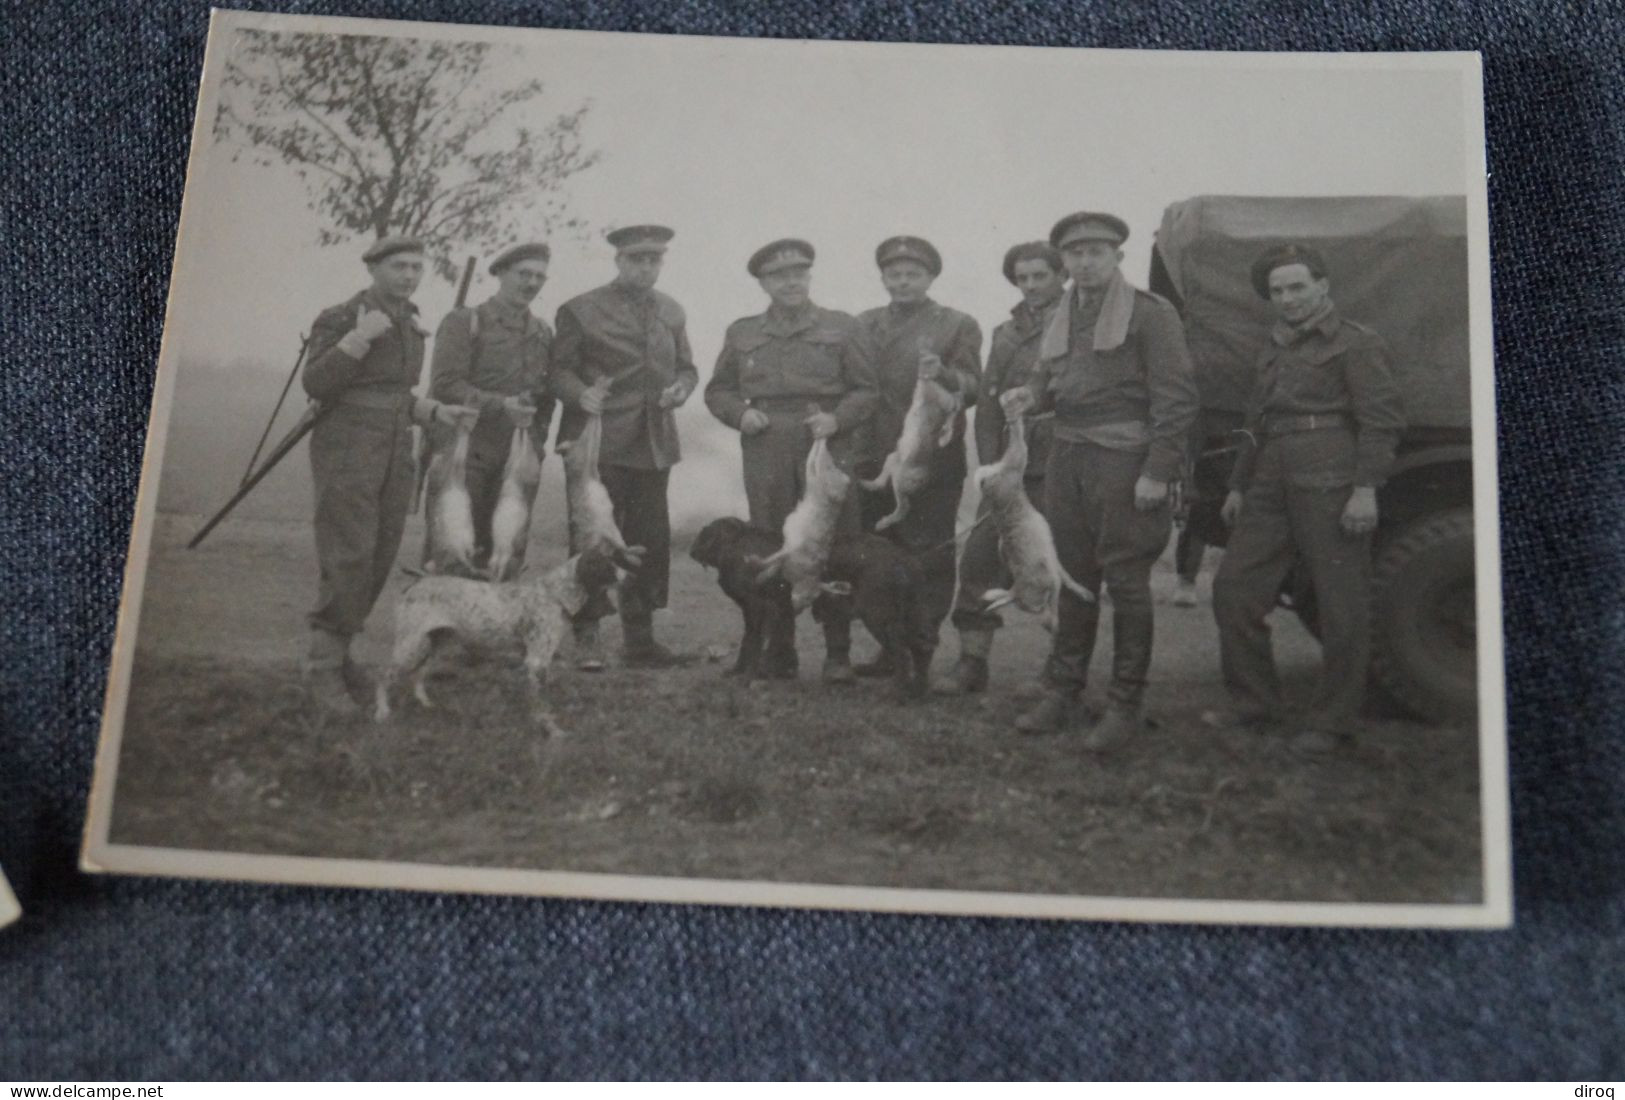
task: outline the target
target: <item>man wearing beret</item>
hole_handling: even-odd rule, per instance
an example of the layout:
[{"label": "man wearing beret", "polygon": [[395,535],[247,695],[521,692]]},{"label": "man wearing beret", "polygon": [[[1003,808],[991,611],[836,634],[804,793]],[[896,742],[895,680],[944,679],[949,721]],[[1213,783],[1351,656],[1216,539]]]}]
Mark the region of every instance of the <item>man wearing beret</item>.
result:
[{"label": "man wearing beret", "polygon": [[[615,520],[628,545],[644,547],[642,565],[619,586],[625,662],[636,667],[666,667],[686,662],[653,638],[652,613],[668,603],[671,532],[667,493],[671,467],[681,459],[674,413],[699,385],[682,308],[670,297],[654,289],[673,230],[656,224],[620,228],[608,234],[618,273],[612,282],[567,301],[558,311],[552,355],[552,390],[564,405],[558,437],[561,443],[576,439],[591,414],[603,417],[599,473],[614,505]],[[577,665],[586,669],[601,668],[597,621],[612,610],[602,596],[576,616]],[[607,396],[593,385],[607,379]]]},{"label": "man wearing beret", "polygon": [[1308,718],[1292,745],[1302,752],[1324,752],[1349,738],[1360,715],[1369,659],[1370,543],[1378,518],[1376,493],[1389,472],[1404,423],[1400,396],[1382,339],[1371,330],[1342,318],[1333,306],[1325,261],[1313,249],[1289,244],[1266,252],[1251,268],[1254,290],[1273,304],[1278,319],[1261,358],[1245,425],[1250,444],[1238,457],[1221,515],[1233,529],[1213,586],[1214,614],[1219,627],[1222,672],[1236,708],[1232,714],[1203,715],[1209,725],[1261,724],[1278,717],[1281,703],[1266,621],[1288,572],[1296,563],[1308,571],[1315,595],[1325,666]]},{"label": "man wearing beret", "polygon": [[301,379],[305,391],[323,408],[309,439],[315,502],[314,528],[320,575],[319,600],[309,616],[312,637],[304,669],[313,700],[338,716],[351,716],[359,711],[346,686],[351,639],[360,631],[385,584],[399,549],[415,483],[410,430],[414,424],[451,426],[472,422],[478,410],[413,396],[423,365],[426,332],[419,326],[411,299],[424,271],[424,245],[414,237],[388,236],[377,241],[363,254],[373,285],[321,313],[314,322]]},{"label": "man wearing beret", "polygon": [[[481,413],[470,438],[466,476],[475,533],[474,568],[483,571],[492,552],[492,523],[515,427],[531,415],[532,440],[539,457],[544,453],[554,405],[547,384],[552,330],[529,310],[546,281],[551,249],[544,243],[524,243],[508,249],[492,260],[489,270],[498,280],[498,290],[479,306],[454,310],[444,318],[435,336],[429,395],[438,400],[478,408]],[[432,433],[437,449],[453,445],[454,433],[442,430]],[[437,549],[425,542],[425,565],[432,560]],[[523,560],[515,560],[508,578],[517,574]]]},{"label": "man wearing beret", "polygon": [[[978,459],[983,464],[996,462],[1006,446],[1006,419],[998,397],[1006,390],[1025,385],[1037,363],[1040,337],[1065,288],[1065,269],[1060,253],[1043,240],[1014,245],[1005,255],[1002,269],[1005,277],[1022,295],[1008,319],[994,328],[973,423]],[[983,505],[977,524],[966,538],[958,564],[959,583],[952,619],[960,635],[960,657],[953,669],[933,686],[939,694],[966,694],[984,691],[988,678],[988,662],[994,635],[1003,622],[998,613],[983,610],[985,592],[1011,582],[999,555],[999,534]],[[1024,488],[1029,499],[1042,511],[1044,504],[1044,474],[1049,452],[1049,420],[1028,416],[1025,428],[1028,456]]]},{"label": "man wearing beret", "polygon": [[[896,236],[880,243],[874,256],[891,304],[860,313],[858,320],[874,350],[879,393],[865,473],[871,477],[898,442],[918,378],[932,378],[969,405],[977,400],[981,377],[981,329],[972,317],[931,300],[928,290],[943,268],[939,252],[929,241],[913,236]],[[926,483],[913,497],[907,518],[885,532],[919,559],[926,578],[924,601],[934,631],[948,614],[954,598],[957,515],[967,468],[964,439],[966,420],[963,410],[954,417],[951,443],[936,451]],[[870,528],[892,509],[895,499],[889,489],[863,492],[864,527]],[[884,656],[857,669],[859,676],[888,676],[892,671]]]},{"label": "man wearing beret", "polygon": [[[1199,401],[1180,318],[1170,302],[1129,285],[1119,270],[1129,227],[1116,216],[1083,211],[1061,219],[1051,231],[1050,244],[1060,250],[1073,283],[1041,336],[1038,366],[1028,386],[1007,392],[1003,400],[1008,416],[1034,409],[1053,409],[1052,446],[1046,477],[1046,509],[1062,565],[1077,582],[1098,593],[1104,583],[1113,603],[1114,647],[1107,711],[1085,736],[1085,748],[1101,752],[1116,746],[1136,732],[1152,654],[1153,624],[1149,573],[1172,533],[1169,483],[1178,476]],[[1099,604],[1062,589],[1059,620],[1044,674],[1048,691],[1043,700],[1015,723],[1023,732],[1054,732],[1065,726],[1084,687],[1097,633]]]},{"label": "man wearing beret", "polygon": [[[716,418],[740,431],[745,486],[752,525],[779,532],[803,493],[805,459],[815,439],[826,439],[832,459],[849,473],[854,469],[876,401],[876,382],[870,353],[857,322],[848,314],[816,306],[809,297],[814,248],[804,240],[788,239],[771,242],[753,254],[746,266],[771,299],[767,311],[731,324],[704,398]],[[814,603],[814,614],[824,627],[826,644],[824,679],[834,682],[851,681],[849,601],[825,596]],[[766,675],[793,679],[797,672],[793,619],[768,643],[764,662]],[[859,531],[859,500],[852,490],[837,525],[837,538]]]}]

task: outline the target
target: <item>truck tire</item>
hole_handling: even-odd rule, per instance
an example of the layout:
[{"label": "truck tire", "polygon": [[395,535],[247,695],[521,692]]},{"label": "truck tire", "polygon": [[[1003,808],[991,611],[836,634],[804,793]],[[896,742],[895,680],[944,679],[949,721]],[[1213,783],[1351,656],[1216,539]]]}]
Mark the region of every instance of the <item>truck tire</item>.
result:
[{"label": "truck tire", "polygon": [[1474,526],[1472,509],[1463,507],[1427,515],[1412,521],[1379,546],[1373,562],[1372,679],[1375,686],[1402,708],[1424,719],[1441,722],[1470,720],[1476,715],[1477,693]]}]

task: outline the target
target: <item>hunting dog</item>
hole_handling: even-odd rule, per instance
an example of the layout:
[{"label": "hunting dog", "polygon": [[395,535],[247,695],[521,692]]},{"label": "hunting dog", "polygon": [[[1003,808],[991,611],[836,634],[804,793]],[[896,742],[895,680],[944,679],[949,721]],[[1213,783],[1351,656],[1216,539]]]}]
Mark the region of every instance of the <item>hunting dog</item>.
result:
[{"label": "hunting dog", "polygon": [[499,583],[445,575],[425,575],[403,593],[397,608],[392,660],[377,684],[374,717],[379,724],[391,718],[390,695],[403,678],[412,677],[415,696],[424,707],[433,707],[420,674],[437,642],[452,635],[480,647],[495,649],[518,643],[523,646],[528,702],[534,722],[551,736],[564,736],[543,700],[541,690],[548,668],[569,626],[569,619],[593,597],[617,582],[618,570],[603,551],[592,550],[573,557],[539,578]]},{"label": "hunting dog", "polygon": [[[835,541],[820,582],[821,598],[848,600],[851,612],[881,644],[896,671],[899,693],[910,698],[924,695],[935,638],[919,597],[925,580],[919,565],[906,551],[884,537],[867,534]],[[779,534],[731,517],[712,521],[700,532],[689,553],[695,561],[718,570],[718,584],[742,611],[745,631],[734,671],[751,677],[769,674],[762,661],[774,625],[795,616],[788,584],[781,578],[758,579],[760,559],[777,551],[783,542]],[[816,618],[821,604],[813,604]]]},{"label": "hunting dog", "polygon": [[690,556],[700,564],[716,569],[721,590],[739,607],[744,620],[744,632],[733,671],[750,679],[769,673],[763,662],[767,644],[776,625],[794,617],[789,582],[777,577],[759,583],[760,561],[774,554],[783,543],[780,533],[752,525],[741,519],[731,517],[714,520],[702,529],[690,549]]}]

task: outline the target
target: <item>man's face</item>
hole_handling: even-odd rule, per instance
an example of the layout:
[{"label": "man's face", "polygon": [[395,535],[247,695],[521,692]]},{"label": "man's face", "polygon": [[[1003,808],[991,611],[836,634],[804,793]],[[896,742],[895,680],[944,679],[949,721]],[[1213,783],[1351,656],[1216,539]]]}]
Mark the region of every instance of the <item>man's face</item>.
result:
[{"label": "man's face", "polygon": [[896,260],[886,265],[881,272],[883,285],[894,303],[905,305],[921,301],[926,297],[934,278],[923,264],[913,260]]},{"label": "man's face", "polygon": [[1289,325],[1296,325],[1312,317],[1329,298],[1329,280],[1323,277],[1316,278],[1305,264],[1297,263],[1275,268],[1268,276],[1270,299],[1279,317]]},{"label": "man's face", "polygon": [[1040,308],[1048,304],[1057,297],[1063,285],[1060,273],[1053,269],[1048,262],[1042,259],[1019,260],[1014,266],[1013,273],[1014,281],[1027,305],[1034,308]]},{"label": "man's face", "polygon": [[1124,254],[1120,249],[1108,241],[1079,241],[1065,246],[1062,251],[1063,261],[1075,284],[1081,288],[1089,290],[1101,288],[1107,284],[1120,265]]},{"label": "man's face", "polygon": [[809,300],[811,277],[811,266],[795,266],[778,270],[762,275],[759,279],[759,283],[775,304],[784,309],[797,309]]},{"label": "man's face", "polygon": [[659,277],[663,263],[664,253],[649,251],[641,251],[632,253],[621,252],[616,255],[616,263],[619,273],[619,281],[632,288],[646,290],[653,288]]},{"label": "man's face", "polygon": [[384,297],[397,300],[408,300],[418,287],[424,274],[424,256],[420,253],[403,252],[394,254],[372,263],[369,268],[375,287]]},{"label": "man's face", "polygon": [[528,306],[539,294],[547,279],[548,262],[539,258],[526,260],[508,265],[499,275],[499,296],[512,304]]}]

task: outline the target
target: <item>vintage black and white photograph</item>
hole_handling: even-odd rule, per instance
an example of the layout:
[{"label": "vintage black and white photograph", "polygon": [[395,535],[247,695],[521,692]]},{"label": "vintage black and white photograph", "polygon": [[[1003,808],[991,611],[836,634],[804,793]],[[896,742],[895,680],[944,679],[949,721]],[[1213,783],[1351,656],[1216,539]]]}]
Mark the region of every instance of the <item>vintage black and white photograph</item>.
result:
[{"label": "vintage black and white photograph", "polygon": [[1481,75],[1476,54],[1219,54],[675,38],[216,12],[209,39],[84,854],[86,868],[117,872],[582,897],[1101,919],[1496,927],[1511,921]]}]

